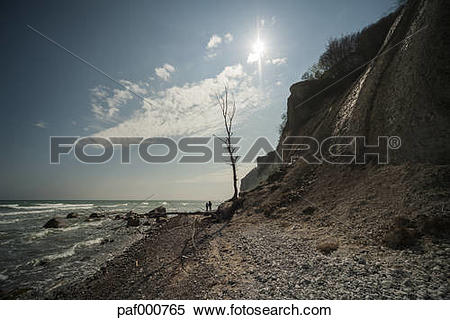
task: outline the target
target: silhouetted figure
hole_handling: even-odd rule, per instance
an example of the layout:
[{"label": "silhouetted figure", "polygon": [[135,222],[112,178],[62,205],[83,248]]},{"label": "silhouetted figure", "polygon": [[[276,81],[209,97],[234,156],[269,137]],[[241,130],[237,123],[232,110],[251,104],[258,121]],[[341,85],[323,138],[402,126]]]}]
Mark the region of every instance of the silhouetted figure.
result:
[{"label": "silhouetted figure", "polygon": [[209,211],[212,211],[212,202],[210,201],[208,202],[209,206]]},{"label": "silhouetted figure", "polygon": [[206,205],[206,210],[208,213],[209,204],[207,201],[205,205]]}]

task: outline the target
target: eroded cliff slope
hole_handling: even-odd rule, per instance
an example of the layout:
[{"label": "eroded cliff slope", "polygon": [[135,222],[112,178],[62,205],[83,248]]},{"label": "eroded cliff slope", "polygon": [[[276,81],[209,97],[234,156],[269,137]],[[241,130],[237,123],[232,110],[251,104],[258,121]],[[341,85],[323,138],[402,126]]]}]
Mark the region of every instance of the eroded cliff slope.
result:
[{"label": "eroded cliff slope", "polygon": [[[312,136],[320,141],[329,136],[364,136],[367,144],[377,145],[379,136],[397,136],[401,138],[401,148],[389,152],[389,164],[378,164],[375,157],[369,158],[366,165],[308,165],[300,160],[290,165],[261,166],[253,171],[249,177],[243,179],[244,211],[249,212],[264,213],[268,216],[281,216],[285,214],[303,215],[302,211],[308,207],[314,207],[317,213],[307,218],[322,223],[330,219],[358,235],[369,234],[380,243],[391,242],[392,246],[408,245],[408,239],[412,242],[426,234],[443,235],[448,233],[448,213],[450,177],[449,173],[450,153],[450,19],[449,3],[442,0],[410,1],[382,23],[389,23],[389,28],[375,58],[341,78],[302,81],[291,86],[291,95],[288,100],[287,119],[277,150],[281,155],[281,144],[286,136]],[[337,149],[336,153],[346,153],[347,149]],[[395,240],[404,240],[403,244],[394,244]]]}]

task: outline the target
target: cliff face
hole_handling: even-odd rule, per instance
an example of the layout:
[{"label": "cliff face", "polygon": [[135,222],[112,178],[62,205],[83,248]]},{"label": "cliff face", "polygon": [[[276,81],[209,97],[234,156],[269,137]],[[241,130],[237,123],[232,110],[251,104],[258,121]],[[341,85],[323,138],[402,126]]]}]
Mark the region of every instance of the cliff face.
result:
[{"label": "cliff face", "polygon": [[[399,136],[402,141],[402,147],[390,154],[390,163],[399,164],[409,162],[419,163],[450,164],[450,148],[448,143],[450,136],[450,37],[449,3],[442,0],[431,1],[410,1],[387,21],[390,27],[376,58],[342,78],[302,81],[291,86],[287,106],[287,122],[280,139],[281,143],[286,136],[297,135],[312,136],[320,140],[330,136],[365,136],[367,144],[377,144],[378,136]],[[268,176],[278,170],[278,166],[258,167],[242,180],[241,191],[247,191],[265,181]],[[281,144],[276,150],[281,150]]]},{"label": "cliff face", "polygon": [[[377,144],[379,136],[397,136],[401,138],[402,147],[389,153],[389,165],[378,164],[372,161],[364,165],[308,165],[301,160],[289,165],[260,165],[244,179],[241,195],[243,202],[243,211],[249,214],[262,213],[269,217],[294,216],[300,219],[305,216],[305,212],[316,212],[311,216],[307,214],[307,221],[317,227],[330,226],[330,234],[343,227],[355,239],[366,233],[378,242],[388,243],[393,247],[415,243],[418,237],[430,235],[448,238],[450,195],[450,125],[450,3],[444,0],[418,1],[409,2],[397,12],[376,58],[345,78],[339,78],[337,83],[324,80],[304,81],[291,85],[287,111],[287,122],[279,142],[289,135],[312,136],[320,140],[330,136],[364,136],[368,144]],[[338,224],[331,227],[330,218]],[[281,142],[276,149],[281,152]]]}]

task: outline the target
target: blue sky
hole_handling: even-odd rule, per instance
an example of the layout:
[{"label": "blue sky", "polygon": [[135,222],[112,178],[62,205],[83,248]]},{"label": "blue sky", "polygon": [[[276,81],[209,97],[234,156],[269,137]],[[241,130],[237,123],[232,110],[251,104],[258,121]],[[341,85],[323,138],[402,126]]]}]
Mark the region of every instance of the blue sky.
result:
[{"label": "blue sky", "polygon": [[[157,165],[144,163],[133,149],[131,165],[120,164],[120,152],[110,162],[100,165],[88,165],[76,162],[72,153],[63,157],[59,165],[49,165],[49,136],[65,135],[88,136],[208,136],[222,133],[221,121],[218,106],[213,103],[213,96],[226,82],[235,95],[238,108],[236,135],[244,137],[243,150],[259,136],[265,136],[276,145],[281,114],[285,111],[290,85],[300,80],[301,74],[319,57],[329,38],[358,30],[394,9],[395,0],[316,1],[298,1],[120,1],[16,1],[2,4],[0,12],[1,76],[1,122],[0,129],[3,140],[0,181],[0,199],[142,199],[153,193],[155,199],[224,199],[232,194],[230,168],[223,164],[182,165],[174,163]],[[30,30],[27,25],[35,28],[107,73],[151,102],[150,107],[113,82]],[[264,52],[254,52],[258,29]],[[239,169],[240,177],[251,169],[252,165],[242,165]]]}]

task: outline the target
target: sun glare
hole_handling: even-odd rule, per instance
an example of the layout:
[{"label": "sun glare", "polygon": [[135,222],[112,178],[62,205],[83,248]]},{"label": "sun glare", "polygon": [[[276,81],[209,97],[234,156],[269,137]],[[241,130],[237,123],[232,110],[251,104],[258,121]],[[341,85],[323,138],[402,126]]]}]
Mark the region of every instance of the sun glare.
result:
[{"label": "sun glare", "polygon": [[253,48],[253,52],[258,58],[259,59],[263,56],[264,50],[264,43],[259,39],[254,43]]}]

